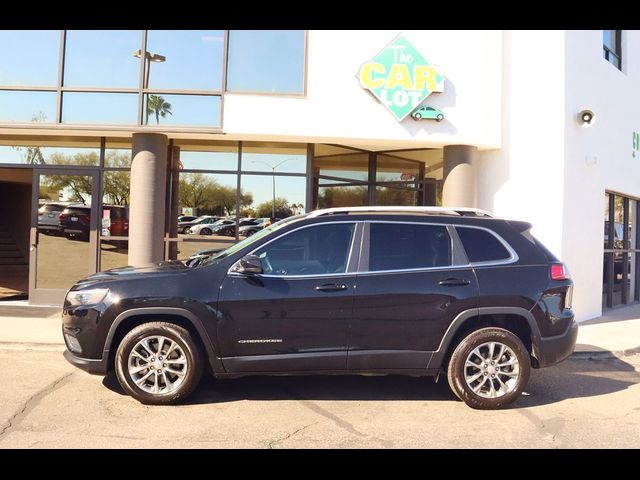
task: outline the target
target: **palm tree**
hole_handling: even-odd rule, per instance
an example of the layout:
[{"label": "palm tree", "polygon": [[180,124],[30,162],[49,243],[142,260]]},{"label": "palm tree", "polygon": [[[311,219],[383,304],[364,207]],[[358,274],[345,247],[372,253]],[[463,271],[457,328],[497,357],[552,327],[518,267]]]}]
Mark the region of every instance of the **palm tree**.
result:
[{"label": "palm tree", "polygon": [[171,109],[172,107],[170,103],[165,100],[162,96],[156,95],[149,95],[147,103],[146,118],[146,124],[148,124],[148,119],[150,114],[154,114],[156,119],[156,123],[159,124],[159,117],[165,118],[167,114],[172,115]]}]

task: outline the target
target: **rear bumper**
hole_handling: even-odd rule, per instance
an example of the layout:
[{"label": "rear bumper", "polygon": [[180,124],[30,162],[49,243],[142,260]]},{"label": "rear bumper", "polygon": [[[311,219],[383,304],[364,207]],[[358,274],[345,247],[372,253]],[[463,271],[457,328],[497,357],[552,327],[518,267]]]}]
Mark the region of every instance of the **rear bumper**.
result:
[{"label": "rear bumper", "polygon": [[556,364],[565,359],[573,353],[577,338],[578,330],[578,326],[576,322],[572,321],[564,334],[551,337],[541,337],[535,346],[534,344],[534,355],[538,362],[540,368],[548,367]]},{"label": "rear bumper", "polygon": [[68,350],[65,350],[63,354],[64,358],[70,363],[75,366],[91,374],[102,375],[106,375],[108,369],[107,356],[105,356],[101,359],[89,359],[78,357]]}]

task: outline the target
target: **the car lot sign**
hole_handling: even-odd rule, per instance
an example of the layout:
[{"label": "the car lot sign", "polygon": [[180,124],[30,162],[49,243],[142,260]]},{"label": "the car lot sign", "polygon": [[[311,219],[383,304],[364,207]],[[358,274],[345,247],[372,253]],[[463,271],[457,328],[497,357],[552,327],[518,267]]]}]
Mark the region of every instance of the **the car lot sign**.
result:
[{"label": "the car lot sign", "polygon": [[399,122],[403,119],[433,92],[444,92],[444,77],[401,35],[397,37],[372,59],[361,66],[358,75],[361,87],[372,93],[395,117]]}]

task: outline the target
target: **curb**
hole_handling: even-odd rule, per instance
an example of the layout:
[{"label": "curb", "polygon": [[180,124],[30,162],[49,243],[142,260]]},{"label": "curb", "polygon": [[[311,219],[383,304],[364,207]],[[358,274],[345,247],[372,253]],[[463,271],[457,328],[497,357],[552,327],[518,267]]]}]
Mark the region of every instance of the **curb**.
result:
[{"label": "curb", "polygon": [[589,351],[575,352],[571,354],[570,358],[577,360],[588,360],[611,359],[623,357],[632,356],[640,353],[640,346],[637,347],[614,352],[610,351]]}]

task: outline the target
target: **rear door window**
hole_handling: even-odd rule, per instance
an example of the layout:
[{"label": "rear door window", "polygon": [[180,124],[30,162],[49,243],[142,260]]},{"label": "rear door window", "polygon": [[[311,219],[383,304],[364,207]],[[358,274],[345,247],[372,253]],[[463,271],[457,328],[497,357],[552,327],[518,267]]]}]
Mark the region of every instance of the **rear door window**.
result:
[{"label": "rear door window", "polygon": [[414,223],[381,223],[371,222],[370,231],[368,271],[402,270],[441,267],[451,265],[451,241],[445,226]]},{"label": "rear door window", "polygon": [[473,263],[478,262],[484,262],[505,260],[511,258],[511,254],[505,247],[493,234],[488,231],[483,229],[462,227],[456,227],[456,230],[461,240],[469,261]]}]

